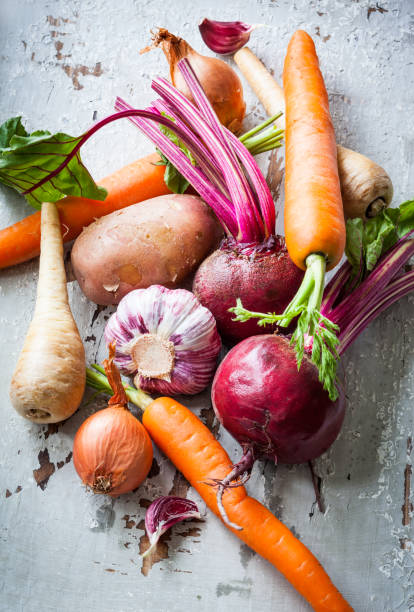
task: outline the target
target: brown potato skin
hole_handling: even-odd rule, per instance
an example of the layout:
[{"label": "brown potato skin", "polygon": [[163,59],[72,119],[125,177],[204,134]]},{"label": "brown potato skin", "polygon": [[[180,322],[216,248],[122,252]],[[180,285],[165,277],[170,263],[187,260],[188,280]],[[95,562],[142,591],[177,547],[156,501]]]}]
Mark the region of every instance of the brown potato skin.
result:
[{"label": "brown potato skin", "polygon": [[138,203],[100,218],[84,229],[73,245],[71,258],[73,271],[80,286],[87,298],[100,305],[116,304],[131,290],[158,284],[171,288],[177,287],[217,245],[224,232],[212,211],[199,196],[173,194],[158,197]]}]

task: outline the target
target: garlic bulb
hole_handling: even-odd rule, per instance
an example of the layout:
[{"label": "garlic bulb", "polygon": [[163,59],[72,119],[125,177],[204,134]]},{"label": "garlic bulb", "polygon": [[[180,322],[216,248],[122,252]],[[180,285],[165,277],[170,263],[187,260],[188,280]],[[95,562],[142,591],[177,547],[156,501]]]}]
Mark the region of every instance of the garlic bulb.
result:
[{"label": "garlic bulb", "polygon": [[134,376],[134,384],[145,391],[168,395],[185,394],[192,395],[200,392],[208,385],[214,373],[221,344],[214,317],[208,309],[202,306],[192,293],[183,289],[171,290],[157,284],[146,289],[135,290],[127,294],[120,302],[117,310],[110,318],[105,329],[105,338],[107,346],[115,340],[116,346],[115,363],[125,375]]}]

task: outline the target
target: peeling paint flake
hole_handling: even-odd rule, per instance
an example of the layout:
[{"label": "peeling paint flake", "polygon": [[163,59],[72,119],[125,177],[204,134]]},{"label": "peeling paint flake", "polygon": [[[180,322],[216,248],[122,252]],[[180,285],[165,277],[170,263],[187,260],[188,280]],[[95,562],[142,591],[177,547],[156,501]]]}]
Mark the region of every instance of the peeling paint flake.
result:
[{"label": "peeling paint flake", "polygon": [[234,580],[229,583],[218,583],[216,589],[216,593],[217,597],[227,596],[234,593],[238,595],[243,598],[249,598],[251,593],[252,583],[252,579],[245,579],[244,581]]},{"label": "peeling paint flake", "polygon": [[38,486],[44,491],[46,487],[50,477],[55,471],[55,465],[50,461],[48,449],[46,447],[44,450],[39,452],[38,457],[40,468],[33,470],[33,475]]},{"label": "peeling paint flake", "polygon": [[411,516],[413,509],[413,505],[410,499],[410,489],[412,470],[412,466],[407,463],[404,472],[404,503],[402,507],[403,518],[402,519],[402,526],[408,526],[411,521]]},{"label": "peeling paint flake", "polygon": [[125,514],[121,519],[125,521],[125,525],[124,528],[128,529],[132,529],[136,524],[136,522],[132,519],[131,519],[129,514]]},{"label": "peeling paint flake", "polygon": [[367,9],[367,19],[369,20],[372,13],[377,12],[381,14],[387,13],[389,12],[388,9],[382,8],[384,7],[379,6],[378,1],[375,6],[369,6]]}]

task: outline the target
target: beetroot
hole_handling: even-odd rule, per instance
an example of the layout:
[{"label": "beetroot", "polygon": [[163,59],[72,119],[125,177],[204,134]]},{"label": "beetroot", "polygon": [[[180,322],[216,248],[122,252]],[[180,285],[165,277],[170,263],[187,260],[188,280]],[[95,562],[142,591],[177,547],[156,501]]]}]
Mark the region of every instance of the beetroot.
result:
[{"label": "beetroot", "polygon": [[283,312],[302,282],[304,273],[293,263],[288,254],[283,236],[272,236],[264,244],[241,244],[232,239],[226,239],[219,248],[204,261],[199,268],[194,279],[193,291],[201,303],[211,311],[215,317],[220,334],[227,340],[236,341],[258,334],[269,333],[275,330],[275,326],[260,327],[254,318],[244,323],[231,320],[235,317],[228,309],[235,306],[237,298],[241,298],[244,306],[250,310],[266,312]]},{"label": "beetroot", "polygon": [[301,463],[314,459],[327,450],[337,437],[343,422],[345,407],[343,392],[334,403],[318,381],[318,370],[306,355],[298,372],[295,350],[290,346],[288,338],[276,335],[261,335],[246,339],[232,349],[219,366],[214,379],[212,391],[213,406],[217,416],[223,425],[241,445],[246,453],[250,448],[255,458],[268,458],[280,463]]}]

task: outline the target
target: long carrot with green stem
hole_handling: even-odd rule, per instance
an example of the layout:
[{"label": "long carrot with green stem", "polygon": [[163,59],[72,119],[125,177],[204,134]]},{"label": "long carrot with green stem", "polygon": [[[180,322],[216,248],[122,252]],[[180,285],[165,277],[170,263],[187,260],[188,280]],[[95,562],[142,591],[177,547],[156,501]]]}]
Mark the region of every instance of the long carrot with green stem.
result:
[{"label": "long carrot with green stem", "polygon": [[[268,509],[247,494],[243,486],[225,489],[222,500],[222,509],[218,505],[216,492],[209,482],[226,479],[232,471],[232,464],[226,452],[203,423],[190,410],[171,398],[163,397],[154,400],[141,390],[126,386],[126,392],[129,399],[143,411],[143,423],[155,443],[198,492],[208,506],[226,525],[235,535],[276,567],[316,611],[335,612],[352,611],[351,607],[335,587],[317,559]],[[87,368],[87,384],[101,392],[113,393],[102,368],[94,364],[95,370]],[[110,347],[110,361],[113,356]]]},{"label": "long carrot with green stem", "polygon": [[[331,399],[336,399],[338,393],[336,387],[337,339],[335,334],[338,330],[337,326],[321,315],[320,311],[326,270],[332,269],[340,260],[344,251],[346,234],[337,163],[337,153],[334,129],[329,111],[328,98],[313,41],[306,32],[299,30],[293,36],[289,44],[284,66],[283,80],[286,106],[286,128],[285,231],[287,248],[290,256],[296,265],[306,271],[303,281],[296,295],[283,313],[275,318],[279,326],[287,327],[295,317],[299,317],[292,341],[296,347],[299,367],[303,357],[307,335],[313,336],[312,361],[318,366],[320,379],[329,392]],[[245,321],[261,314],[246,311],[240,303],[233,310],[238,321]]]}]

